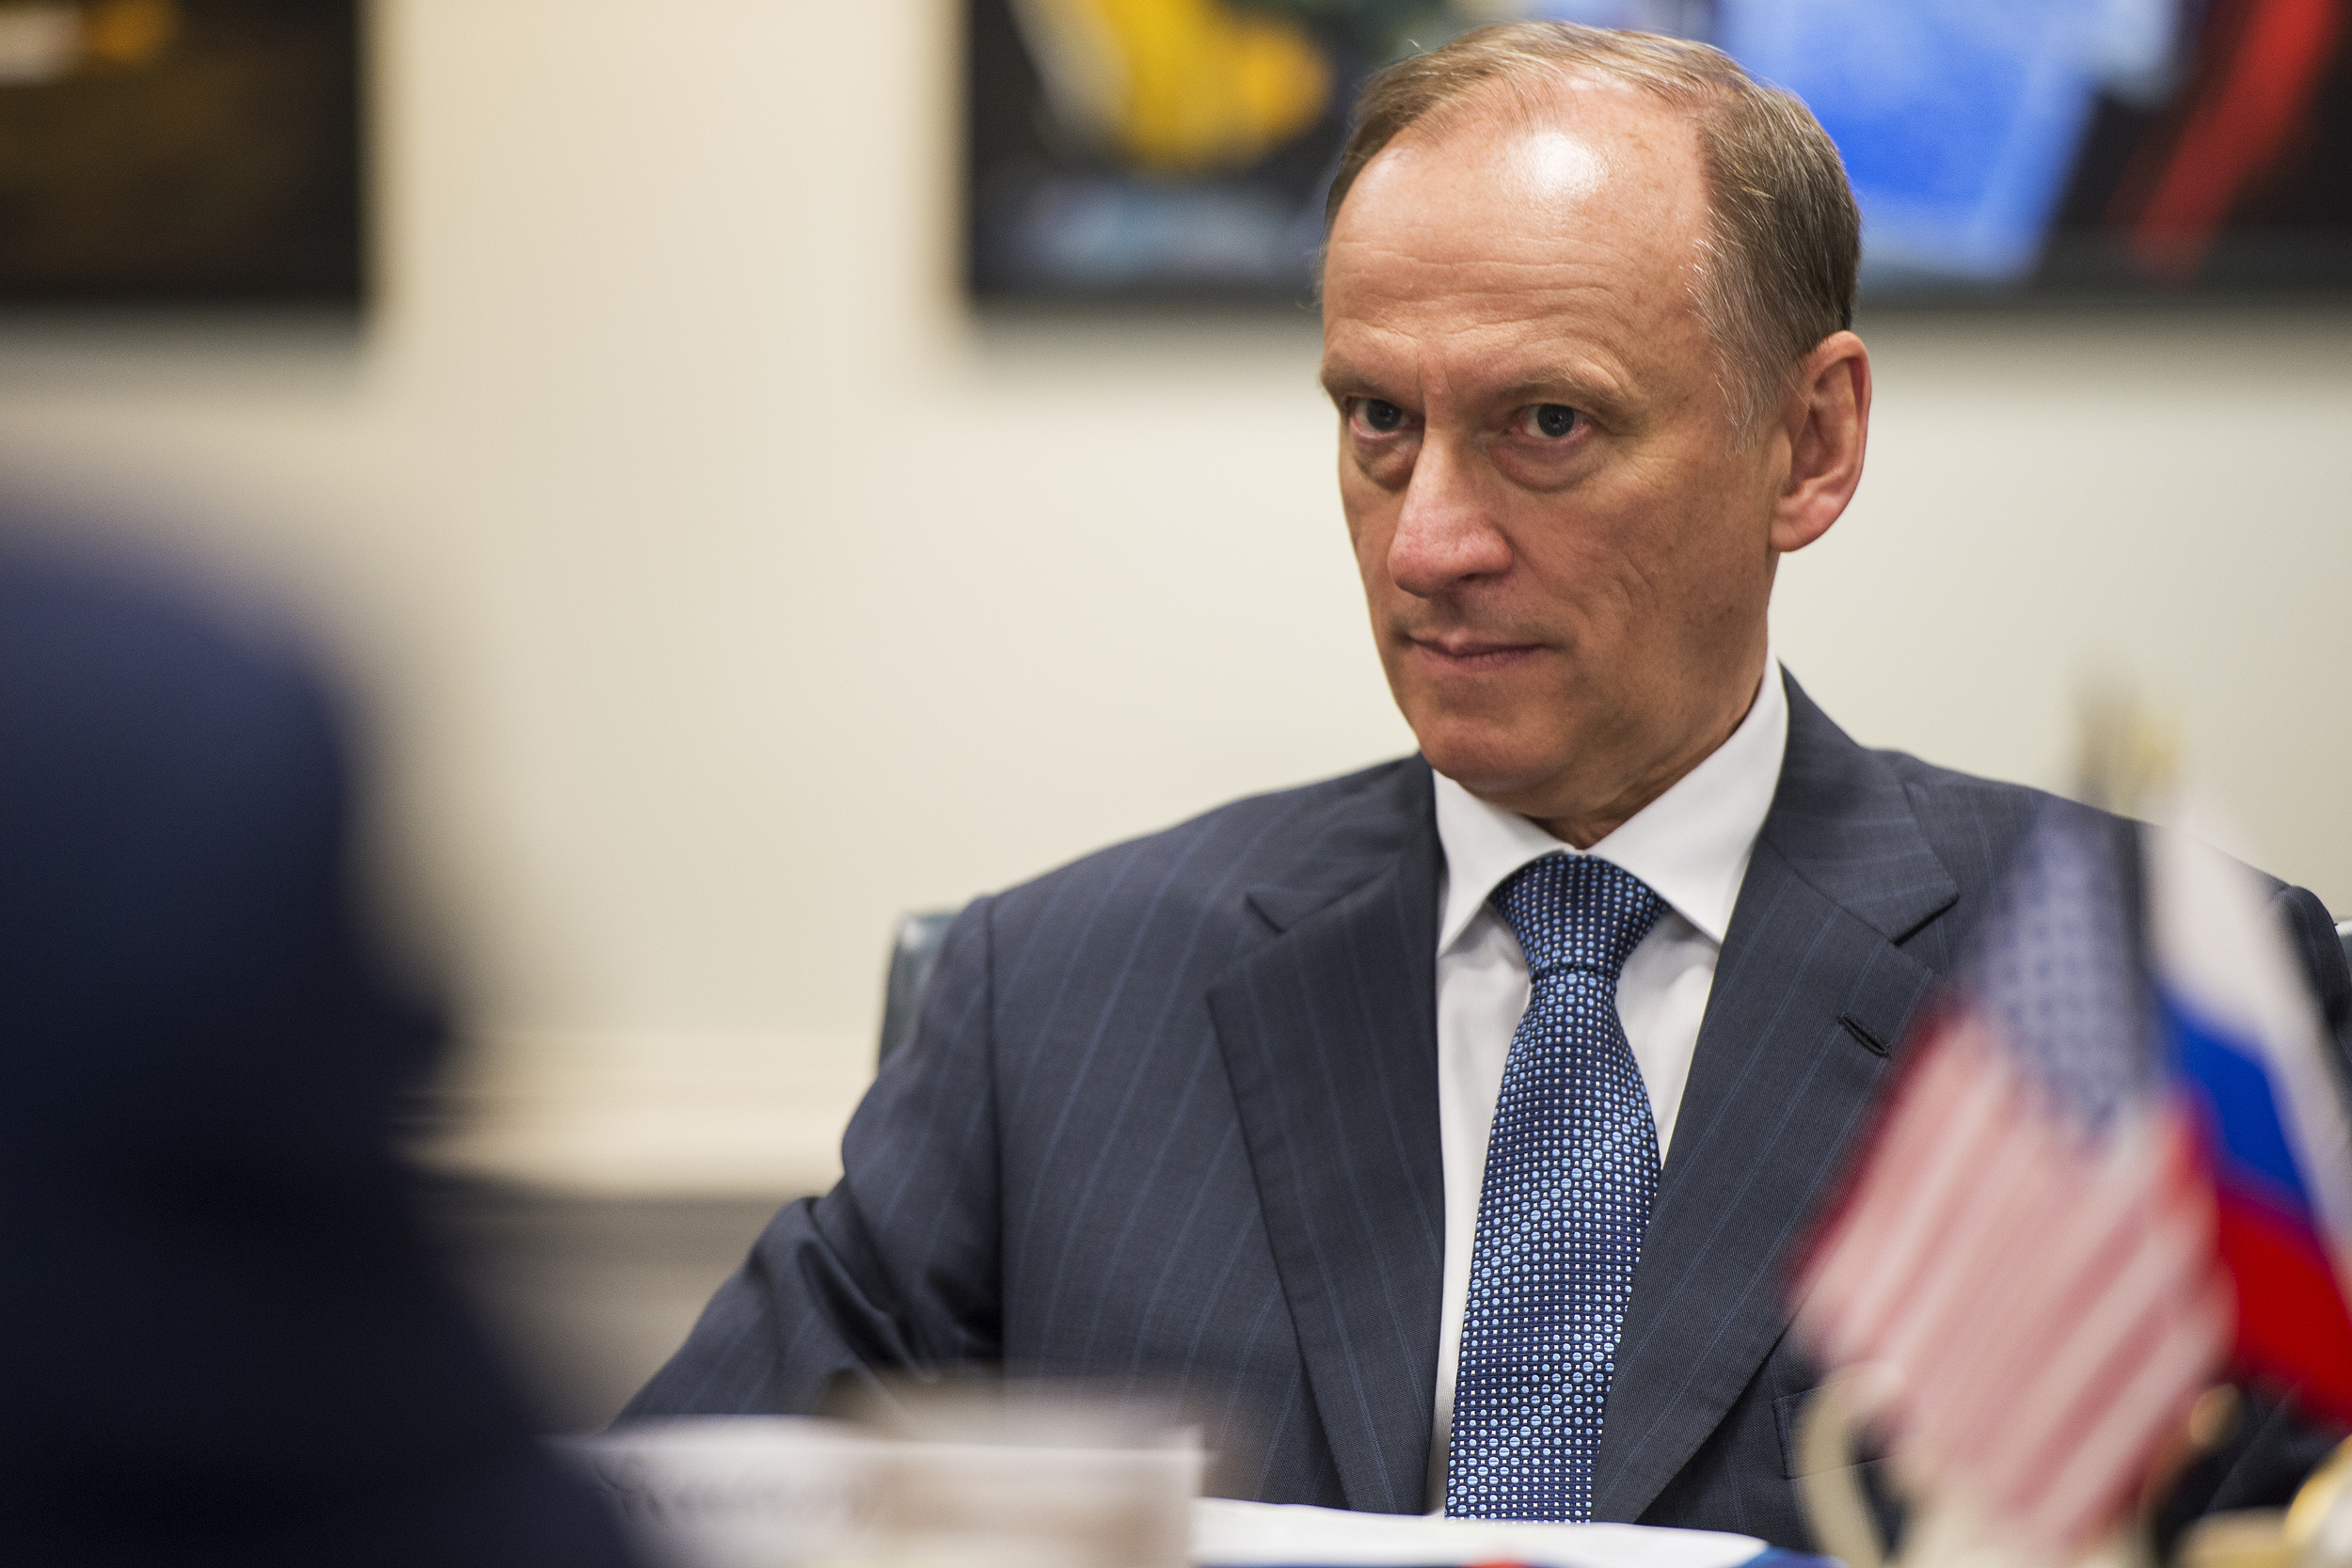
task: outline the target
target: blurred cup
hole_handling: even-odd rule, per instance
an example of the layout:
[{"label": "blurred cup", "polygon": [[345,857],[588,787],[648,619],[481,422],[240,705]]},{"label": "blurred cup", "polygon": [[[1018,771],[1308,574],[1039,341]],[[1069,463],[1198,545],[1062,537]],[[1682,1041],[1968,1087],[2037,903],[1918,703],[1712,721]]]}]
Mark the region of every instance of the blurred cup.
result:
[{"label": "blurred cup", "polygon": [[880,1560],[916,1568],[967,1568],[1017,1563],[1042,1568],[1181,1568],[1187,1560],[1191,1503],[1200,1487],[1205,1464],[1197,1427],[1188,1424],[1179,1402],[1128,1384],[1114,1390],[1089,1382],[969,1369],[939,1379],[883,1378],[850,1395],[845,1411],[865,1430],[894,1440],[878,1450],[872,1537]]},{"label": "blurred cup", "polygon": [[1155,1448],[1097,1449],[906,1442],[885,1446],[878,1454],[873,1515],[873,1555],[882,1562],[942,1568],[1182,1568],[1187,1560],[1191,1503],[1200,1487],[1204,1457],[1196,1442]]},{"label": "blurred cup", "polygon": [[708,1417],[643,1422],[599,1435],[551,1440],[553,1448],[586,1473],[647,1560],[660,1568],[771,1568],[841,1560],[860,1552],[872,1511],[877,1443],[840,1423],[783,1417]]},{"label": "blurred cup", "polygon": [[1200,1488],[1205,1461],[1195,1432],[1160,1423],[1132,1404],[1118,1406],[1025,1391],[1015,1398],[964,1393],[892,1403],[891,1419],[870,1426],[781,1417],[688,1418],[632,1425],[598,1436],[556,1440],[556,1447],[590,1476],[647,1558],[663,1568],[1182,1568],[1187,1560],[1191,1504]]}]

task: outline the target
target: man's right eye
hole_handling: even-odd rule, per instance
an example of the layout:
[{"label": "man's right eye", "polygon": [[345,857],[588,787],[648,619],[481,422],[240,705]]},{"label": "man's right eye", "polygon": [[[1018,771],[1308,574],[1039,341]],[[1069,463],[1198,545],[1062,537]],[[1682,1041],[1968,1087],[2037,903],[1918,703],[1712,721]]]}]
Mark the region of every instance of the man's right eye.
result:
[{"label": "man's right eye", "polygon": [[1358,400],[1357,410],[1358,416],[1368,429],[1375,433],[1391,433],[1401,427],[1405,420],[1404,412],[1399,406],[1384,400],[1367,398]]}]

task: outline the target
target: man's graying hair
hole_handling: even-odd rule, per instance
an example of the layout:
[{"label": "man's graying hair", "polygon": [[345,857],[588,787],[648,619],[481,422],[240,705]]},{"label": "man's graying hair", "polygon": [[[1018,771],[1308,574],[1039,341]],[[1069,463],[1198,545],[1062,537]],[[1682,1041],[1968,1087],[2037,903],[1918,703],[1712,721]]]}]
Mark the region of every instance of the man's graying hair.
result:
[{"label": "man's graying hair", "polygon": [[1691,113],[1701,140],[1712,214],[1693,282],[1694,304],[1726,359],[1725,391],[1743,442],[1758,435],[1798,364],[1825,336],[1851,325],[1860,246],[1860,218],[1836,149],[1809,110],[1792,95],[1753,80],[1731,57],[1705,44],[1652,35],[1613,32],[1563,23],[1524,22],[1474,28],[1432,52],[1400,60],[1367,85],[1326,206],[1327,229],[1364,166],[1407,127],[1490,86],[1532,105],[1548,81],[1622,83]]}]

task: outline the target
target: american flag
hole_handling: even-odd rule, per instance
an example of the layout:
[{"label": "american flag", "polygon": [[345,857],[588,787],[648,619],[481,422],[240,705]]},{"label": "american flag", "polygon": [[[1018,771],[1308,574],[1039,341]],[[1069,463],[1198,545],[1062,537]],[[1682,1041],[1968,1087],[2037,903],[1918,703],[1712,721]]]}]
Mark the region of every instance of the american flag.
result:
[{"label": "american flag", "polygon": [[1830,1369],[1875,1368],[1873,1424],[1915,1498],[1952,1502],[2019,1545],[2054,1555],[2079,1552],[2122,1515],[2231,1351],[2233,1296],[2215,1257],[2213,1201],[2191,1123],[2152,1057],[2149,1006],[2119,848],[2096,822],[2054,808],[2033,832],[1950,998],[1917,1029],[1873,1132],[1798,1272],[1798,1330]]}]

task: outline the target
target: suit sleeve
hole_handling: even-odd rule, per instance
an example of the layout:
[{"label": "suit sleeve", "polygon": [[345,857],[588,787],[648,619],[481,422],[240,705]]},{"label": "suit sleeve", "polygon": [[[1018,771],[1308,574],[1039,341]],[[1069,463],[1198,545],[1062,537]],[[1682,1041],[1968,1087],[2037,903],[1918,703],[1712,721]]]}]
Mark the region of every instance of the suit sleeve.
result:
[{"label": "suit sleeve", "polygon": [[[2185,1475],[2156,1518],[2159,1547],[2168,1556],[2175,1540],[2196,1516],[2214,1512],[2284,1505],[2345,1433],[2300,1414],[2291,1402],[2262,1391],[2247,1393],[2244,1415],[2233,1438]],[[2302,888],[2286,887],[2276,895],[2274,906],[2286,921],[2297,955],[2311,979],[2340,1085],[2352,1085],[2352,976],[2329,913],[2316,896]]]},{"label": "suit sleeve", "polygon": [[2315,895],[2298,887],[2288,887],[2278,895],[2277,903],[2287,919],[2299,957],[2311,974],[2326,1030],[2335,1049],[2335,1064],[2341,1079],[2352,1080],[2352,969],[2348,969],[2344,950],[2329,912]]},{"label": "suit sleeve", "polygon": [[836,1397],[893,1370],[926,1378],[1001,1358],[1000,1216],[993,1005],[993,901],[983,898],[966,909],[950,927],[924,999],[914,1037],[886,1065],[852,1118],[843,1141],[843,1178],[829,1193],[782,1209],[705,1310],[683,1346],[620,1414],[619,1421],[682,1414],[814,1413]]}]

